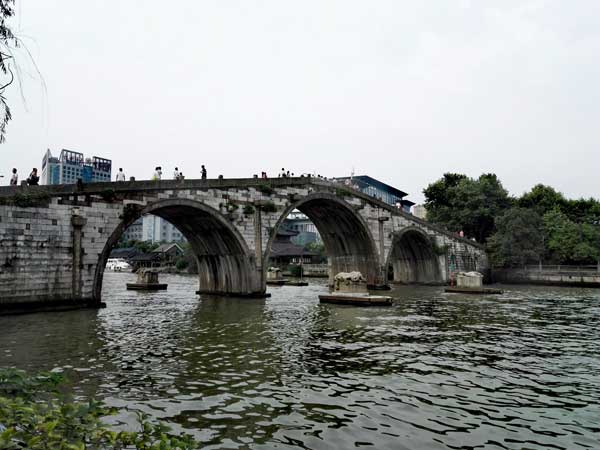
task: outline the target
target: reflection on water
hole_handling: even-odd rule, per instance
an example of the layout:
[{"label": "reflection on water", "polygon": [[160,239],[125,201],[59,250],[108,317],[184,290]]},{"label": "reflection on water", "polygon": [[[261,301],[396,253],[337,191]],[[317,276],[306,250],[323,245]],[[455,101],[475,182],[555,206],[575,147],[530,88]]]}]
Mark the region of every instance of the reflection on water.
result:
[{"label": "reflection on water", "polygon": [[104,292],[107,309],[0,317],[0,366],[14,366],[31,370],[64,369],[79,396],[94,395],[123,410],[115,423],[130,423],[134,410],[142,410],[189,432],[212,448],[293,449],[342,449],[358,447],[385,449],[499,448],[558,449],[600,448],[600,290],[508,287],[504,295],[484,298],[443,293],[440,287],[404,287],[395,289],[396,305],[386,308],[360,308],[318,304],[317,294],[326,290],[323,281],[315,281],[308,287],[273,287],[270,300],[195,297],[196,278],[164,275],[169,291],[144,294],[123,289],[131,275],[106,273]]}]

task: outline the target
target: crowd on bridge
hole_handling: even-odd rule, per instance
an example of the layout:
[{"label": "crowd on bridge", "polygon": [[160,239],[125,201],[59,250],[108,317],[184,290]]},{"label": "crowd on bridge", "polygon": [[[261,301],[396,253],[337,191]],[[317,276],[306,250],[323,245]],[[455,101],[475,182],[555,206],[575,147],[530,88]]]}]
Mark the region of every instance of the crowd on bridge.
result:
[{"label": "crowd on bridge", "polygon": [[[37,168],[33,168],[26,180],[24,184],[32,186],[40,184],[40,178]],[[302,173],[299,177],[311,177],[336,183],[338,181],[334,178],[328,178],[316,173]],[[157,181],[162,180],[163,176],[162,166],[156,166],[150,180]],[[16,187],[19,183],[19,177],[17,169],[13,167],[9,184]],[[127,179],[124,169],[120,167],[115,176],[115,182],[125,182]],[[293,173],[283,167],[276,177],[281,178],[289,178],[297,176]],[[178,167],[174,167],[173,179],[180,181],[186,179],[183,173]],[[200,175],[202,180],[207,180],[207,170],[205,165],[201,165]],[[261,171],[260,179],[269,179],[266,171]],[[130,181],[135,181],[135,177],[130,177]],[[255,173],[254,178],[259,178]],[[220,174],[218,178],[224,178]],[[358,186],[349,186],[354,187],[358,188]],[[1,174],[0,178],[4,178]],[[348,185],[348,181],[344,184]]]},{"label": "crowd on bridge", "polygon": [[[31,186],[35,185],[39,185],[40,178],[38,174],[37,168],[33,168],[31,172],[26,180],[26,184]],[[11,177],[9,182],[10,186],[17,186],[19,181],[19,177],[17,169],[13,167]]]}]

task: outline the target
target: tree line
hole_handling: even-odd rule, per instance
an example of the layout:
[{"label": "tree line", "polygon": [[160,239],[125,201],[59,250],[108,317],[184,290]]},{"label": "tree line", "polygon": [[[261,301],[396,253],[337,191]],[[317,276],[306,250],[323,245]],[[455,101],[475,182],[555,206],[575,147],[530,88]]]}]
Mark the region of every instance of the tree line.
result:
[{"label": "tree line", "polygon": [[549,186],[539,184],[519,197],[510,196],[495,174],[483,174],[477,178],[470,178],[463,174],[446,173],[442,178],[428,185],[424,190],[427,219],[457,233],[462,231],[465,236],[485,245],[494,267],[512,267],[541,262],[545,264],[596,264],[600,259],[600,202],[595,199],[568,199],[561,193]]}]

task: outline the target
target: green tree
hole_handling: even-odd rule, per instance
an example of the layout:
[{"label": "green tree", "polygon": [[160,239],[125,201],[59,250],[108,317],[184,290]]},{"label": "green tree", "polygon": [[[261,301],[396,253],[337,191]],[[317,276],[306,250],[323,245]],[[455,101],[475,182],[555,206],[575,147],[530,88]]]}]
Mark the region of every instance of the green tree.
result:
[{"label": "green tree", "polygon": [[579,242],[581,237],[577,225],[569,219],[567,215],[559,210],[555,209],[546,213],[543,218],[545,233],[547,237],[546,246],[549,258],[552,262],[560,264],[573,261],[575,249]]},{"label": "green tree", "polygon": [[543,222],[542,218],[535,210],[515,207],[504,212],[496,221],[497,230],[488,241],[488,248],[493,266],[500,267],[521,266],[530,263],[537,263],[544,253]]},{"label": "green tree", "polygon": [[477,180],[458,174],[445,174],[443,178],[431,184],[424,190],[428,220],[444,226],[450,230],[457,232],[462,230],[467,237],[472,237],[483,244],[495,229],[495,219],[505,210],[511,206],[512,202],[508,194],[495,174],[483,174]]},{"label": "green tree", "polygon": [[160,244],[155,242],[147,241],[134,241],[133,246],[139,250],[144,253],[149,253],[151,252],[160,246]]},{"label": "green tree", "polygon": [[305,250],[317,253],[321,256],[326,256],[326,252],[324,244],[321,242],[309,242],[311,243],[307,243],[304,247]]},{"label": "green tree", "polygon": [[581,223],[600,224],[600,202],[594,199],[585,199],[568,200],[565,205],[561,210],[569,217],[569,219],[576,223]]},{"label": "green tree", "polygon": [[523,194],[517,201],[517,206],[524,208],[532,209],[542,216],[548,212],[556,209],[562,211],[566,208],[567,202],[562,193],[558,192],[552,187],[541,184],[537,184],[530,191]]}]

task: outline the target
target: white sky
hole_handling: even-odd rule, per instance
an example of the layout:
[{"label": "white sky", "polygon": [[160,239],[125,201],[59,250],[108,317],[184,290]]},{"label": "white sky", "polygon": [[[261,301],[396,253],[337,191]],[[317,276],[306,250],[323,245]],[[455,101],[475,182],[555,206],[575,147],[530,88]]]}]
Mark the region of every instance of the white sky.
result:
[{"label": "white sky", "polygon": [[423,188],[449,170],[475,176],[495,171],[512,194],[519,194],[540,182],[552,185],[570,197],[599,196],[600,70],[600,3],[596,0],[430,0],[426,1],[376,0],[237,1],[233,0],[18,0],[15,29],[33,55],[47,89],[20,51],[24,101],[15,86],[7,94],[15,116],[8,128],[7,143],[0,146],[0,183],[7,184],[10,169],[17,166],[23,179],[34,165],[39,168],[46,147],[58,154],[62,147],[108,158],[138,179],[149,178],[156,164],[169,176],[176,164],[188,178],[200,177],[200,164],[206,164],[210,176],[245,177],[266,170],[272,177],[282,166],[296,173],[313,171],[326,176],[347,176],[354,166],[356,174],[367,174],[409,192],[411,200],[421,202]]}]

